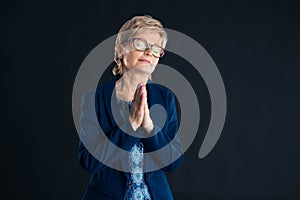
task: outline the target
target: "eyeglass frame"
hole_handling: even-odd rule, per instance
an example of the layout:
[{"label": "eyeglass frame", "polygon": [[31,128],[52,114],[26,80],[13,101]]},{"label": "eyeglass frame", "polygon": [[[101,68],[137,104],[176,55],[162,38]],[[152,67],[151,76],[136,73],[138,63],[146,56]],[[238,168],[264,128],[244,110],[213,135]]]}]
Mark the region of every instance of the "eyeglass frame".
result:
[{"label": "eyeglass frame", "polygon": [[[153,44],[149,43],[146,39],[142,38],[132,38],[132,44],[134,48],[138,51],[144,52],[151,48],[152,55],[157,58],[161,58],[162,57],[165,55],[165,49],[158,45]],[[136,40],[140,40],[144,41],[147,45],[148,47],[144,50],[140,50],[135,47],[135,43],[133,42]],[[160,57],[155,56],[152,51],[152,48],[153,46],[158,47],[162,49],[162,53],[161,53]]]}]

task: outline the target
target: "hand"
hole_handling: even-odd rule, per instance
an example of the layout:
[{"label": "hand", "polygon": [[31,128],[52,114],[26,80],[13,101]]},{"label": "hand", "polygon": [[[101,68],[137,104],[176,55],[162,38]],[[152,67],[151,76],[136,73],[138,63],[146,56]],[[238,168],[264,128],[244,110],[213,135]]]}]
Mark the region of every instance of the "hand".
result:
[{"label": "hand", "polygon": [[136,90],[134,95],[134,99],[131,108],[129,118],[129,120],[133,129],[136,131],[137,128],[141,126],[143,121],[144,115],[144,110],[143,91],[145,90],[142,90],[143,86],[143,84],[139,84]]},{"label": "hand", "polygon": [[148,134],[150,134],[154,128],[154,125],[149,112],[147,100],[147,93],[146,86],[143,84],[139,84],[135,92],[134,99],[131,109],[129,119],[133,129],[136,130],[138,127],[142,126]]},{"label": "hand", "polygon": [[142,94],[143,92],[142,99],[142,100],[144,108],[144,117],[141,125],[145,130],[148,134],[152,133],[153,129],[154,129],[154,125],[152,119],[151,119],[149,110],[147,100],[147,91],[145,85],[142,89]]}]

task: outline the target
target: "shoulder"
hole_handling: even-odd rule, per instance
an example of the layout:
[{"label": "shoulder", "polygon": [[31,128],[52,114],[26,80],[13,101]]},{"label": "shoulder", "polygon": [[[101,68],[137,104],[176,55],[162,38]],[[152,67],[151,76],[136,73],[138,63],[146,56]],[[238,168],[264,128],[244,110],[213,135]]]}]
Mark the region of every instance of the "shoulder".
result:
[{"label": "shoulder", "polygon": [[148,82],[147,86],[148,96],[149,101],[151,105],[154,104],[159,104],[168,106],[172,106],[173,103],[174,105],[175,100],[175,96],[172,91],[168,88],[159,84],[151,82]]},{"label": "shoulder", "polygon": [[81,105],[82,109],[88,107],[86,106],[93,108],[93,104],[97,106],[100,102],[104,102],[104,99],[111,95],[114,88],[115,79],[113,76],[113,78],[106,82],[90,89],[86,91],[82,94],[81,103]]},{"label": "shoulder", "polygon": [[115,85],[116,79],[116,77],[112,77],[111,79],[103,83],[98,85],[96,89],[96,95],[105,94],[107,94],[109,92],[110,94],[113,90]]},{"label": "shoulder", "polygon": [[168,88],[164,86],[157,83],[149,82],[148,81],[147,88],[151,93],[155,94],[159,94],[165,96],[170,97],[174,96],[173,92]]}]

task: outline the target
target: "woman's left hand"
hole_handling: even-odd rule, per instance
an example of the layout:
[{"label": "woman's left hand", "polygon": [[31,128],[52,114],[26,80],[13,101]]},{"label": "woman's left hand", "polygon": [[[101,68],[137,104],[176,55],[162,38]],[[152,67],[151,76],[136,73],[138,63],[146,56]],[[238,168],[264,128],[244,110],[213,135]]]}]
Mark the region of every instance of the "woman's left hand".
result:
[{"label": "woman's left hand", "polygon": [[147,100],[147,94],[146,96],[147,92],[146,87],[144,84],[141,89],[142,91],[142,104],[144,108],[144,115],[143,120],[141,125],[145,130],[148,134],[151,134],[154,128],[154,125],[152,119],[151,119],[149,110]]}]

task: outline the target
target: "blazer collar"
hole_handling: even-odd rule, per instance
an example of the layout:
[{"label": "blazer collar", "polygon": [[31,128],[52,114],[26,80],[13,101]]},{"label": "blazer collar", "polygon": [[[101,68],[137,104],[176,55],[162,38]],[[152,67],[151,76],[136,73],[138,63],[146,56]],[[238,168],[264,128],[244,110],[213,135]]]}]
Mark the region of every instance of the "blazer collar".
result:
[{"label": "blazer collar", "polygon": [[[113,120],[113,118],[111,106],[111,101],[115,101],[112,103],[117,103],[116,100],[116,94],[115,90],[114,90],[117,79],[117,78],[115,75],[111,80],[106,83],[108,84],[104,84],[103,88],[104,92],[104,100],[105,108],[109,109],[107,110],[109,114],[110,119]],[[153,99],[152,98],[156,95],[152,89],[154,83],[153,82],[149,80],[146,85],[148,96],[147,94],[147,98],[148,106],[151,107],[153,103]]]}]

